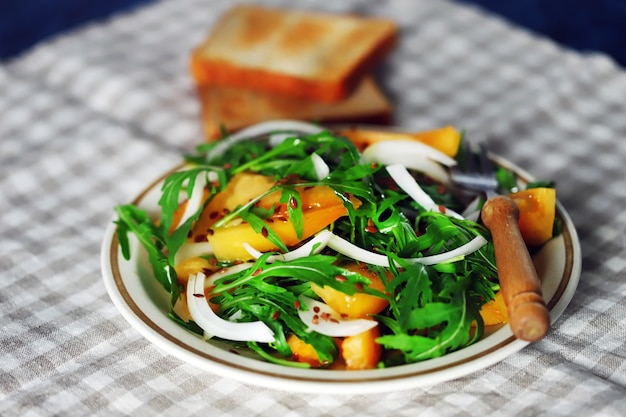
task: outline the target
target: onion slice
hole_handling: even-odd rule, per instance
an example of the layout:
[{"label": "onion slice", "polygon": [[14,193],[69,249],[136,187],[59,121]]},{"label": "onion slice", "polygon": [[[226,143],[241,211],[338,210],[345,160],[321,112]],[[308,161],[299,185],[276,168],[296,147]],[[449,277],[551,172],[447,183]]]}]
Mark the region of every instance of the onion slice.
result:
[{"label": "onion slice", "polygon": [[[333,233],[326,229],[324,229],[317,234],[314,238],[310,240],[305,244],[294,250],[283,254],[273,255],[268,257],[267,262],[271,263],[277,260],[284,261],[288,261],[320,253],[327,245],[329,240],[333,234]],[[247,252],[256,259],[262,256],[263,253],[255,249],[249,244],[246,241],[243,245]]]},{"label": "onion slice", "polygon": [[332,337],[346,337],[358,334],[377,326],[377,321],[366,319],[356,319],[344,318],[337,312],[326,304],[304,296],[299,296],[301,303],[307,306],[307,310],[298,310],[298,314],[301,320],[308,326],[308,330]]},{"label": "onion slice", "polygon": [[425,265],[434,265],[462,259],[467,255],[476,251],[486,244],[487,240],[483,236],[478,236],[467,243],[447,252],[435,255],[417,258],[408,258],[407,261],[413,263],[419,263]]},{"label": "onion slice", "polygon": [[441,164],[425,157],[421,156],[416,156],[409,154],[399,154],[401,155],[396,155],[392,158],[383,158],[377,159],[377,162],[387,165],[392,165],[396,164],[401,165],[407,168],[424,174],[447,187],[451,186],[450,174],[445,170]]},{"label": "onion slice", "polygon": [[387,171],[399,187],[403,190],[416,202],[425,209],[430,210],[436,205],[430,196],[425,192],[423,190],[404,166],[396,164],[385,167]]},{"label": "onion slice", "polygon": [[371,162],[375,162],[388,163],[383,160],[391,160],[402,157],[425,157],[448,167],[458,164],[455,159],[428,145],[417,141],[407,140],[391,140],[373,143],[363,151],[364,158]]},{"label": "onion slice", "polygon": [[[355,260],[374,265],[385,267],[390,267],[389,257],[372,252],[362,248],[334,234],[333,234],[328,243],[328,247],[338,252]],[[462,259],[465,256],[481,248],[488,241],[481,236],[477,236],[469,242],[450,251],[436,255],[414,258],[403,258],[406,262],[413,263],[418,263],[426,265],[432,265],[444,263]]]},{"label": "onion slice", "polygon": [[291,137],[294,137],[294,134],[290,133],[274,133],[269,136],[269,145],[272,149],[273,148],[279,145],[287,139]]},{"label": "onion slice", "polygon": [[322,157],[315,153],[311,153],[311,157],[316,175],[317,180],[320,181],[327,177],[330,173],[330,169]]},{"label": "onion slice", "polygon": [[204,273],[200,273],[190,275],[187,287],[187,298],[190,314],[195,323],[203,329],[208,337],[217,337],[228,340],[239,341],[253,341],[263,343],[269,343],[275,340],[272,330],[264,323],[260,321],[252,322],[232,322],[221,318],[211,309],[204,294],[205,277]]},{"label": "onion slice", "polygon": [[187,243],[179,248],[175,255],[175,266],[188,259],[200,256],[205,255],[213,254],[213,250],[211,246],[208,242],[195,242],[191,243]]},{"label": "onion slice", "polygon": [[403,190],[421,206],[428,211],[436,211],[460,219],[464,218],[461,215],[448,208],[436,204],[428,194],[421,188],[417,182],[404,166],[396,164],[387,166],[386,169],[389,174],[399,187]]},{"label": "onion slice", "polygon": [[389,260],[387,256],[375,253],[362,248],[334,234],[333,233],[328,242],[328,247],[355,260],[378,266],[389,267]]},{"label": "onion slice", "polygon": [[235,143],[248,139],[278,132],[295,132],[294,135],[307,134],[317,134],[324,130],[319,126],[309,123],[293,120],[278,120],[259,123],[246,128],[242,129],[218,142],[216,146],[207,154],[207,161],[220,156]]},{"label": "onion slice", "polygon": [[183,224],[193,215],[201,208],[203,202],[202,200],[204,192],[204,189],[207,183],[207,172],[202,172],[197,175],[195,180],[191,195],[188,201],[183,214],[178,224],[178,226]]},{"label": "onion slice", "polygon": [[469,220],[476,221],[479,219],[481,210],[480,206],[481,200],[482,202],[482,197],[478,196],[471,202],[470,202],[461,214],[465,218]]},{"label": "onion slice", "polygon": [[220,269],[207,277],[205,283],[205,288],[215,285],[215,281],[216,281],[225,277],[236,274],[240,272],[251,268],[255,264],[251,262],[246,262],[244,263],[238,264],[228,267]]}]

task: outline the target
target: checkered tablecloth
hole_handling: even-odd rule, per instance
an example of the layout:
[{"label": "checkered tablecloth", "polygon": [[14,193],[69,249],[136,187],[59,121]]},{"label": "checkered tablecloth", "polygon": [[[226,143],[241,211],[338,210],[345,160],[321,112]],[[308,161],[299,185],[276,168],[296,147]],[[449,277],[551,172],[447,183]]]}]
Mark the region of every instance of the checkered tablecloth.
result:
[{"label": "checkered tablecloth", "polygon": [[[582,245],[583,271],[576,296],[546,338],[497,364],[458,380],[406,391],[367,395],[293,394],[245,384],[203,372],[162,352],[139,335],[120,315],[107,295],[100,272],[100,245],[116,204],[128,202],[153,179],[179,162],[182,153],[202,141],[197,102],[187,70],[187,56],[231,2],[224,0],[161,1],[124,15],[65,34],[0,67],[0,415],[5,416],[279,416],[462,416],[515,415],[519,416],[626,415],[626,79],[626,73],[604,56],[582,56],[525,32],[479,10],[442,0],[391,1],[359,0],[336,2],[306,1],[296,4],[302,8],[376,15],[395,19],[402,29],[399,45],[375,73],[393,102],[397,125],[416,130],[452,124],[475,135],[489,135],[493,150],[540,178],[556,179],[559,198],[576,225]],[[263,0],[256,3],[291,7],[289,0]]]}]

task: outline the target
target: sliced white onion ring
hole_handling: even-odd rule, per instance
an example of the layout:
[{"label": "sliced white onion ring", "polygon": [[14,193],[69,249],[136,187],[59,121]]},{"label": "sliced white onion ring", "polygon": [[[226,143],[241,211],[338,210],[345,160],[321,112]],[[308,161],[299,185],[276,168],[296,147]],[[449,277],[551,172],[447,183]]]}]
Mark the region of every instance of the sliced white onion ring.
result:
[{"label": "sliced white onion ring", "polygon": [[386,166],[386,170],[399,187],[404,191],[415,201],[425,209],[429,210],[436,205],[430,196],[425,192],[423,190],[404,166],[396,164]]},{"label": "sliced white onion ring", "polygon": [[416,156],[409,154],[403,154],[399,155],[396,155],[392,158],[381,158],[376,161],[386,165],[391,165],[396,164],[401,165],[407,168],[424,174],[447,187],[451,186],[450,174],[445,170],[441,164],[425,157],[421,156]]},{"label": "sliced white onion ring", "polygon": [[373,320],[344,318],[337,312],[326,304],[304,296],[300,296],[299,301],[307,306],[307,310],[298,310],[298,314],[301,320],[308,326],[308,330],[317,332],[332,337],[346,337],[358,334],[377,326],[377,322]]},{"label": "sliced white onion ring", "polygon": [[397,164],[386,166],[386,169],[397,185],[426,210],[440,212],[449,216],[460,219],[464,218],[461,215],[446,207],[443,207],[443,213],[440,206],[434,202],[430,196],[425,192],[423,190],[414,178],[404,166]]},{"label": "sliced white onion ring", "polygon": [[200,256],[213,254],[213,250],[211,246],[208,242],[195,242],[191,243],[187,243],[180,247],[176,253],[175,258],[175,266],[182,262],[188,259]]},{"label": "sliced white onion ring", "polygon": [[387,256],[375,253],[362,248],[334,234],[333,233],[328,242],[328,247],[355,260],[378,266],[389,267],[389,260]]},{"label": "sliced white onion ring", "polygon": [[203,203],[203,199],[204,189],[206,185],[207,181],[207,172],[200,172],[197,176],[195,180],[191,195],[188,201],[183,214],[178,224],[178,226],[183,224],[194,214],[200,209]]},{"label": "sliced white onion ring", "polygon": [[322,157],[315,153],[311,153],[311,157],[316,175],[317,180],[320,181],[325,178],[330,174],[330,169]]},{"label": "sliced white onion ring", "polygon": [[480,216],[480,204],[482,200],[482,197],[478,196],[470,202],[465,209],[461,214],[465,218],[473,221],[477,221]]},{"label": "sliced white onion ring", "polygon": [[220,269],[207,277],[205,284],[205,288],[215,285],[215,281],[216,281],[225,277],[236,274],[240,272],[248,269],[255,265],[251,262],[247,262]]},{"label": "sliced white onion ring", "polygon": [[[283,254],[272,255],[268,257],[267,262],[272,263],[277,260],[284,261],[289,261],[319,253],[327,246],[329,238],[334,234],[326,229],[321,231],[305,244],[294,250]],[[249,243],[245,242],[243,245],[247,252],[253,257],[257,259],[264,254],[252,247]]]},{"label": "sliced white onion ring", "polygon": [[293,134],[289,133],[274,133],[269,136],[269,146],[273,148],[279,145],[287,139],[294,136]]},{"label": "sliced white onion ring", "polygon": [[207,161],[220,156],[232,145],[243,140],[276,132],[289,132],[291,131],[306,134],[315,134],[324,130],[321,127],[313,124],[294,120],[278,120],[259,123],[243,129],[227,137],[219,142],[207,155]]},{"label": "sliced white onion ring", "polygon": [[[389,267],[389,257],[369,251],[358,246],[334,234],[329,238],[328,247],[338,252],[355,260],[374,265],[385,267]],[[450,251],[440,254],[415,258],[402,258],[409,263],[418,263],[426,265],[432,265],[460,260],[465,256],[481,248],[487,241],[481,235],[473,239],[469,242]]]},{"label": "sliced white onion ring", "polygon": [[457,163],[455,159],[428,145],[417,141],[407,140],[391,140],[373,143],[363,151],[364,158],[372,162],[379,162],[386,163],[378,158],[392,159],[404,156],[417,157],[422,156],[449,167],[456,165]]},{"label": "sliced white onion ring", "polygon": [[205,276],[202,272],[190,275],[187,290],[187,298],[190,314],[195,323],[203,329],[207,337],[217,337],[228,340],[239,341],[254,341],[262,343],[269,343],[275,340],[272,330],[264,323],[260,321],[252,322],[232,322],[221,318],[211,309],[204,294]]},{"label": "sliced white onion ring", "polygon": [[408,258],[406,260],[412,263],[419,263],[425,265],[435,265],[462,259],[467,255],[476,251],[486,244],[487,240],[481,236],[477,236],[469,242],[450,251],[444,253],[418,258]]},{"label": "sliced white onion ring", "polygon": [[228,320],[232,322],[236,322],[238,320],[243,317],[243,315],[242,310],[238,310],[230,316],[229,315]]}]

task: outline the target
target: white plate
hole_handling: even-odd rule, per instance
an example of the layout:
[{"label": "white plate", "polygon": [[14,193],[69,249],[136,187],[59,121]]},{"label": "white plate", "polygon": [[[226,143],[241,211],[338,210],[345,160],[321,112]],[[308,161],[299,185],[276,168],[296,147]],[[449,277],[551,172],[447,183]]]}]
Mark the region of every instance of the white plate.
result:
[{"label": "white plate", "polygon": [[[127,262],[123,257],[115,234],[116,227],[112,222],[106,231],[101,252],[102,271],[107,291],[119,311],[139,333],[168,353],[201,369],[243,382],[282,390],[322,393],[366,393],[408,389],[441,382],[464,376],[498,362],[525,347],[527,342],[516,339],[507,325],[485,336],[475,344],[440,358],[432,359],[419,363],[388,368],[360,371],[348,371],[292,368],[268,363],[254,357],[233,352],[227,345],[216,341],[205,341],[168,318],[168,295],[151,275],[145,253],[136,239],[131,236],[131,259]],[[557,201],[557,217],[561,219],[563,227],[562,235],[550,241],[533,257],[542,285],[543,294],[550,310],[551,322],[555,322],[570,302],[576,289],[581,271],[581,257],[580,246],[574,226],[569,216],[561,204]],[[159,188],[166,174],[146,188],[133,202],[149,212],[158,212]],[[495,162],[514,171],[525,181],[533,180],[530,175],[504,159],[496,157]],[[268,126],[280,128],[288,127],[310,129],[311,125],[288,122],[273,122]]]}]

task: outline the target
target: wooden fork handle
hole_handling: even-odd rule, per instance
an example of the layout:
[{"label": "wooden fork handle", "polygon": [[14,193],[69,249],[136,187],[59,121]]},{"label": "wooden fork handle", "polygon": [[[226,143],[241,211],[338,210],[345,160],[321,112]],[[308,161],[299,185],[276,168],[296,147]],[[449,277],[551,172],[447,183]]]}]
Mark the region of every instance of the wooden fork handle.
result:
[{"label": "wooden fork handle", "polygon": [[542,295],[541,284],[527,248],[520,233],[518,225],[519,210],[513,200],[505,196],[497,196],[488,200],[483,207],[481,214],[483,222],[491,231],[495,251],[496,263],[503,297],[507,308],[510,326],[515,336],[523,340],[532,342],[540,339],[546,335],[550,325],[549,312]]}]

